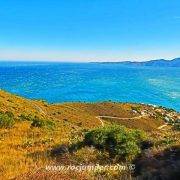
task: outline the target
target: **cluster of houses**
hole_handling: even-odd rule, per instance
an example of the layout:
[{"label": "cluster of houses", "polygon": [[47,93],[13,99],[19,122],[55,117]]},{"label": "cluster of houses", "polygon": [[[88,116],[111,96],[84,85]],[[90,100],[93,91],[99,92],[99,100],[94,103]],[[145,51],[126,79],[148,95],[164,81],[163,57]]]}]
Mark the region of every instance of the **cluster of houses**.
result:
[{"label": "cluster of houses", "polygon": [[142,115],[142,116],[157,117],[159,116],[164,119],[164,121],[168,124],[172,124],[172,125],[176,123],[177,124],[179,123],[180,125],[180,113],[177,112],[173,110],[162,107],[159,107],[155,105],[149,104],[147,105],[151,108],[144,109],[139,111],[133,109],[132,112],[134,113],[138,113]]}]

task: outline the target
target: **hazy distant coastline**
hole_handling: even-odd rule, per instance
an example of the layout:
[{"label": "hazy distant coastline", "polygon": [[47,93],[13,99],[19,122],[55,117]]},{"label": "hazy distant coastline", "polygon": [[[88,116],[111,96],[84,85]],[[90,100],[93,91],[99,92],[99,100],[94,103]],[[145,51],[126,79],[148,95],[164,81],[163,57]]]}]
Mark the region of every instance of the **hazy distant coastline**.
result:
[{"label": "hazy distant coastline", "polygon": [[146,66],[161,67],[180,67],[180,58],[174,58],[176,59],[168,60],[162,59],[152,60],[140,62],[132,61],[115,62],[99,62],[102,64],[120,64],[125,65],[140,66]]}]

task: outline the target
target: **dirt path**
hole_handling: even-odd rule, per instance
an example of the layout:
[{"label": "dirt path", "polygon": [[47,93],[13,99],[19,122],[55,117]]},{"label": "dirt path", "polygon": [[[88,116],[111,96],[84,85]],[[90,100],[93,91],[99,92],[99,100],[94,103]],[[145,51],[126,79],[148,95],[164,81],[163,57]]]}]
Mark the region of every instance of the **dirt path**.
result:
[{"label": "dirt path", "polygon": [[[101,121],[102,125],[103,127],[104,125],[104,123],[101,118],[105,118],[116,119],[125,120],[136,119],[140,119],[144,117],[147,117],[149,115],[140,115],[140,116],[128,118],[123,118],[111,116],[99,116],[95,117],[97,118]],[[167,124],[163,124],[165,125],[162,125],[157,128],[158,130],[162,129],[167,126]]]},{"label": "dirt path", "polygon": [[141,116],[134,117],[124,118],[111,116],[96,116],[100,118],[104,118],[117,119],[125,120],[134,119],[140,119],[149,115],[139,115]]},{"label": "dirt path", "polygon": [[38,111],[42,114],[47,115],[47,114],[41,107],[36,104],[33,104],[37,111]]},{"label": "dirt path", "polygon": [[68,105],[63,104],[59,104],[62,106],[69,109],[76,111],[83,111],[77,108],[72,107]]},{"label": "dirt path", "polygon": [[[140,115],[140,116],[125,118],[120,117],[108,116],[96,116],[96,117],[100,122],[102,126],[103,127],[104,127],[104,123],[102,119],[100,118],[108,118],[113,119],[128,120],[135,119],[139,119],[149,116],[147,115]],[[42,109],[42,108],[35,104],[34,105],[38,111],[46,115],[46,114]],[[64,105],[62,106],[66,106],[64,107],[69,108],[76,111],[79,111],[79,109]],[[168,125],[166,124],[160,126],[156,129],[160,129],[158,130],[162,129]]]},{"label": "dirt path", "polygon": [[104,127],[104,123],[102,119],[98,116],[96,118],[100,121],[102,126]]},{"label": "dirt path", "polygon": [[146,117],[148,115],[140,115],[140,116],[128,118],[123,118],[111,116],[96,116],[96,118],[100,121],[102,126],[104,127],[104,123],[102,119],[100,118],[104,118],[117,119],[126,120],[135,119],[139,119],[143,117]]}]

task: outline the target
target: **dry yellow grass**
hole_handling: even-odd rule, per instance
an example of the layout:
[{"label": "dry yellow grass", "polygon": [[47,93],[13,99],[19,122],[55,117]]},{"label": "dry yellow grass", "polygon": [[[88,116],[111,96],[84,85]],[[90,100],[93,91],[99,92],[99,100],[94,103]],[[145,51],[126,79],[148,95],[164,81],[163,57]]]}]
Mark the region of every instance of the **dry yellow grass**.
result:
[{"label": "dry yellow grass", "polygon": [[[148,106],[142,105],[123,103],[103,102],[105,103],[70,103],[54,104],[50,105],[43,101],[36,101],[30,100],[17,96],[11,94],[4,91],[0,91],[0,111],[5,112],[12,112],[16,121],[15,125],[11,128],[7,129],[1,128],[0,131],[0,179],[7,179],[19,177],[23,174],[34,171],[56,161],[48,155],[48,151],[61,144],[69,144],[72,136],[77,133],[83,130],[103,126],[97,117],[98,116],[110,116],[126,118],[133,118],[141,114],[134,114],[132,110],[133,107],[137,107],[141,110],[153,111],[153,108]],[[160,125],[164,123],[162,119],[158,119],[155,117],[150,117],[148,116],[139,120],[116,120],[115,122],[131,128],[138,128],[150,131],[153,139],[153,131]],[[22,114],[27,116],[30,115],[36,116],[42,119],[54,121],[55,125],[54,128],[50,129],[45,127],[43,128],[32,127],[30,121],[23,121],[19,119]],[[92,161],[96,161],[100,155],[98,152],[93,153],[90,149],[82,149],[75,154],[74,157],[77,161],[86,160],[87,162]],[[105,124],[112,122],[112,119],[104,119]],[[82,174],[77,176],[86,177]],[[160,133],[163,139],[163,132]],[[170,128],[168,132],[173,132]]]}]

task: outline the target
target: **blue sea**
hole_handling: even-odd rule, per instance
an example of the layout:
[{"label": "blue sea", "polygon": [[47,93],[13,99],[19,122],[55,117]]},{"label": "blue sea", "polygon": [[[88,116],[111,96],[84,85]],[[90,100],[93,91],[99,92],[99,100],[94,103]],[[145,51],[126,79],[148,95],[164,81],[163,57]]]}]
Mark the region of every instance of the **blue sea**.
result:
[{"label": "blue sea", "polygon": [[138,67],[126,66],[119,64],[82,63],[59,63],[17,62],[0,62],[0,89],[1,89],[32,99],[42,99],[46,100],[50,103],[71,102],[79,101],[84,102],[91,102],[106,101],[110,100],[118,102],[130,102],[145,103],[159,105],[174,109],[180,112],[180,68],[172,67],[174,68],[166,67]]}]

